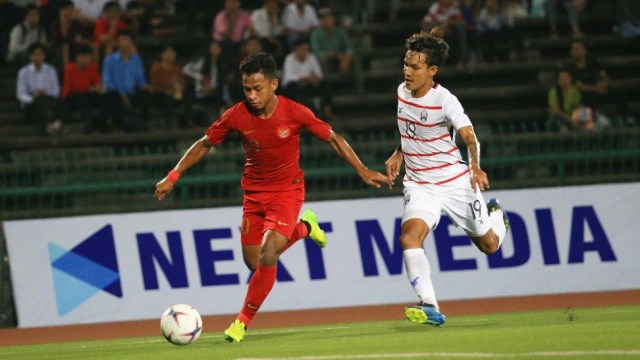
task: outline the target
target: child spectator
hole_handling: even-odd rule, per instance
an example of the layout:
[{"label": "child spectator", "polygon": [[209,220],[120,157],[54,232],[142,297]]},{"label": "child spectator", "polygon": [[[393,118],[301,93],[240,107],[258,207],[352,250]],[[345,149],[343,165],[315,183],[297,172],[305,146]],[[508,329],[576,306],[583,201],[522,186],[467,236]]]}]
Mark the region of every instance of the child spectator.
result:
[{"label": "child spectator", "polygon": [[97,66],[93,59],[93,52],[90,47],[84,46],[78,49],[75,58],[75,62],[71,62],[65,67],[61,98],[65,115],[66,114],[69,118],[72,110],[78,110],[82,119],[85,124],[85,133],[91,133],[95,128],[104,129],[104,124],[96,122],[93,113],[93,109],[102,107],[105,89],[101,81]]},{"label": "child spectator", "polygon": [[29,46],[28,53],[32,62],[19,69],[17,83],[17,98],[20,102],[27,122],[37,124],[40,129],[43,133],[52,133],[60,130],[62,126],[62,122],[58,115],[58,100],[60,93],[60,89],[57,72],[53,66],[45,62],[45,49],[42,44],[36,43]]},{"label": "child spectator", "polygon": [[[102,71],[102,78],[106,91],[104,113],[107,117],[107,122],[117,127],[121,127],[126,131],[145,129],[148,120],[149,108],[149,96],[142,58],[135,51],[135,46],[132,34],[123,31],[118,38],[118,50],[105,58]],[[139,123],[133,116],[134,107],[141,111]]]},{"label": "child spectator", "polygon": [[18,64],[23,64],[27,61],[30,54],[28,50],[32,44],[39,44],[43,46],[47,43],[48,39],[45,29],[40,24],[40,13],[38,8],[34,4],[26,7],[25,12],[24,21],[14,26],[10,33],[7,62]]},{"label": "child spectator", "polygon": [[178,105],[182,104],[183,100],[183,94],[185,87],[185,78],[181,67],[176,62],[176,50],[171,46],[166,46],[162,52],[160,61],[153,64],[150,71],[150,88],[154,104],[162,111],[164,120],[164,125],[166,129],[174,128],[175,118],[175,110]]},{"label": "child spectator", "polygon": [[115,1],[110,1],[105,4],[102,18],[97,20],[94,30],[94,44],[97,54],[101,55],[99,58],[106,56],[112,53],[117,44],[117,40],[120,33],[126,29],[126,24],[121,18],[122,12],[119,4]]},{"label": "child spectator", "polygon": [[[585,127],[589,126],[586,121],[573,123],[572,115],[579,107],[581,100],[581,95],[579,89],[572,84],[572,80],[570,72],[566,68],[557,72],[556,84],[548,92],[548,99],[549,117],[550,121],[549,126],[552,129],[558,129],[562,132],[567,132],[575,128],[578,129],[580,126]],[[594,124],[591,121],[591,126]]]},{"label": "child spectator", "polygon": [[328,121],[335,120],[332,110],[331,103],[332,101],[330,92],[327,87],[321,67],[315,55],[311,53],[309,43],[305,39],[301,39],[296,42],[293,52],[287,55],[283,67],[283,74],[282,81],[285,94],[292,99],[308,106],[321,116]]}]

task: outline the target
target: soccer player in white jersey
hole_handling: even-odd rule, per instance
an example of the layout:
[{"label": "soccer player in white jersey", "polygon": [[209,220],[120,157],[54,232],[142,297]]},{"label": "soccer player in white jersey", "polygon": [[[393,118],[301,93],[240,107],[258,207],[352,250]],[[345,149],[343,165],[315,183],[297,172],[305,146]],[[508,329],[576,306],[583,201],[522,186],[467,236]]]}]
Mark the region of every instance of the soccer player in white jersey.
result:
[{"label": "soccer player in white jersey", "polygon": [[[446,213],[455,225],[463,228],[471,240],[482,253],[491,254],[497,251],[509,227],[508,219],[497,199],[491,199],[486,205],[480,191],[490,188],[487,174],[480,168],[480,146],[471,123],[458,99],[446,89],[433,80],[448,55],[448,45],[442,38],[442,28],[436,28],[429,33],[417,33],[406,40],[406,54],[404,60],[404,81],[398,88],[397,120],[401,138],[401,145],[385,163],[390,182],[394,182],[400,172],[401,164],[405,162],[404,191],[405,203],[400,238],[408,278],[421,302],[405,309],[405,315],[411,322],[439,326],[445,323],[445,316],[440,312],[430,275],[431,269],[422,245],[428,233],[438,224],[442,212]],[[468,149],[468,163],[463,160],[455,141],[457,133]]]}]

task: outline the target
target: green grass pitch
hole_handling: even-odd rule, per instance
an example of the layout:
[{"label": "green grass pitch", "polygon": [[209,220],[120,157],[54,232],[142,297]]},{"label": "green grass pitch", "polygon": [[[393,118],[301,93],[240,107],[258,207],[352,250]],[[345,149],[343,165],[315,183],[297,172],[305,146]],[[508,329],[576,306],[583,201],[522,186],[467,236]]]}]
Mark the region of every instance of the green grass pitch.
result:
[{"label": "green grass pitch", "polygon": [[36,359],[40,360],[53,359],[89,360],[100,359],[293,359],[319,360],[342,359],[449,359],[482,359],[493,358],[516,359],[640,359],[640,305],[632,306],[572,309],[468,316],[451,316],[443,328],[413,324],[405,320],[353,323],[249,331],[241,343],[231,344],[224,341],[221,329],[208,329],[204,323],[205,331],[196,343],[181,347],[171,345],[160,336],[145,338],[133,338],[99,341],[87,341],[40,345],[15,346],[0,348],[0,359]]}]

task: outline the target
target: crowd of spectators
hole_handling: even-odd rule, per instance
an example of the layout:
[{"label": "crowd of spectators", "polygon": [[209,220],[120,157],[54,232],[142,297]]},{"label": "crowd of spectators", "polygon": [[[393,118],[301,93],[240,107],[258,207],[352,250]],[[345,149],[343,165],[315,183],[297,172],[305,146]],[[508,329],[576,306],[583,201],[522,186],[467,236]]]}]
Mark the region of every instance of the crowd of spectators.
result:
[{"label": "crowd of spectators", "polygon": [[[18,68],[17,97],[25,113],[26,120],[37,123],[45,134],[59,131],[65,119],[77,117],[84,123],[86,132],[119,130],[132,131],[148,128],[151,110],[158,110],[164,129],[206,124],[243,97],[241,77],[237,70],[239,62],[247,55],[261,51],[272,52],[282,69],[281,92],[310,107],[324,120],[336,120],[332,107],[332,90],[326,80],[328,74],[342,75],[361,71],[358,56],[347,28],[355,23],[398,21],[398,11],[403,0],[388,1],[388,12],[383,2],[372,0],[224,0],[215,3],[203,28],[198,25],[200,0],[0,0],[0,60]],[[515,24],[518,17],[532,16],[537,5],[546,13],[552,38],[558,36],[558,12],[567,14],[571,35],[580,39],[583,35],[578,19],[588,0],[425,0],[424,18],[415,28],[427,31],[436,26],[443,27],[446,41],[451,45],[449,64],[462,68],[479,63],[492,63],[523,58],[523,40]],[[595,84],[607,78],[602,69],[595,77],[592,63],[575,61],[575,67],[558,72],[557,84],[549,93],[550,112],[558,129],[566,130],[580,128],[571,119],[575,109],[587,107],[597,114],[595,98],[619,99],[618,95]],[[135,44],[139,36],[163,37],[186,31],[203,37],[202,54],[181,54],[177,47],[167,46],[150,56],[143,56]],[[618,32],[625,37],[637,37],[639,26],[636,1],[618,0]],[[175,14],[181,12],[186,20],[178,21]],[[620,112],[625,116],[625,106],[619,105]]]}]

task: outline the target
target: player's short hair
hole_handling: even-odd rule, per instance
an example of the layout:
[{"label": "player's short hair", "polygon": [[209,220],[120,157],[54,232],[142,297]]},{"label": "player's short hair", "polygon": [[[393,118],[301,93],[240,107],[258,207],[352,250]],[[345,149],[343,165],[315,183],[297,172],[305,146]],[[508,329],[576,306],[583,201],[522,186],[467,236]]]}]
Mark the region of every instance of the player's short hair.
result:
[{"label": "player's short hair", "polygon": [[449,46],[442,37],[444,33],[440,27],[435,27],[428,33],[424,32],[416,33],[409,37],[405,42],[405,46],[406,50],[425,54],[426,56],[425,60],[428,65],[440,67],[448,57]]},{"label": "player's short hair", "polygon": [[276,78],[276,72],[277,68],[276,63],[272,55],[268,53],[264,52],[259,52],[259,53],[247,56],[241,62],[239,66],[240,72],[244,75],[250,75],[258,73],[263,73],[267,77]]}]

